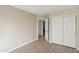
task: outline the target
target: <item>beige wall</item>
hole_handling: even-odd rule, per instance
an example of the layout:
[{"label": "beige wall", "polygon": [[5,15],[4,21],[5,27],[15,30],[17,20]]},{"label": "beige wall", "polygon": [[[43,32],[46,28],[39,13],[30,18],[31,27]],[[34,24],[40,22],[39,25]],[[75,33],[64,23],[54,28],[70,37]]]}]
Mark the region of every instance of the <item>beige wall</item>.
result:
[{"label": "beige wall", "polygon": [[77,29],[76,33],[77,31],[76,35],[77,34],[76,46],[79,51],[79,9],[77,8],[75,9],[67,10],[58,12],[52,13],[49,15],[49,23],[50,21],[49,27],[49,31],[50,29],[49,34],[49,40],[51,43],[52,39],[52,32],[51,34],[52,28],[51,30],[52,25],[51,20],[52,20],[52,16],[59,15],[76,15],[77,17],[76,26],[77,24],[76,28],[77,26],[76,30]]},{"label": "beige wall", "polygon": [[7,51],[20,45],[24,43],[27,43],[28,42],[36,39],[37,31],[37,16],[31,14],[23,11],[21,11],[17,9],[7,6],[0,6],[0,51]]}]

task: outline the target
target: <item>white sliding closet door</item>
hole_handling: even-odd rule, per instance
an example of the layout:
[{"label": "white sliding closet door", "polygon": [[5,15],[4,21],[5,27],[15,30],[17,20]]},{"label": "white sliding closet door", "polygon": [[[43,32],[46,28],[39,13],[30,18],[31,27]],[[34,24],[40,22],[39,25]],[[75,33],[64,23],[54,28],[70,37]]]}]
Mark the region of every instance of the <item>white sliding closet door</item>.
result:
[{"label": "white sliding closet door", "polygon": [[54,43],[61,44],[62,46],[63,42],[62,35],[63,37],[62,32],[62,16],[53,16],[52,19],[52,31],[53,29],[52,34],[52,42]]},{"label": "white sliding closet door", "polygon": [[75,48],[76,46],[75,42],[76,44],[76,24],[75,26],[76,22],[76,17],[74,16],[65,16],[63,17],[64,21],[64,27],[63,25],[64,29],[64,45],[67,46]]}]

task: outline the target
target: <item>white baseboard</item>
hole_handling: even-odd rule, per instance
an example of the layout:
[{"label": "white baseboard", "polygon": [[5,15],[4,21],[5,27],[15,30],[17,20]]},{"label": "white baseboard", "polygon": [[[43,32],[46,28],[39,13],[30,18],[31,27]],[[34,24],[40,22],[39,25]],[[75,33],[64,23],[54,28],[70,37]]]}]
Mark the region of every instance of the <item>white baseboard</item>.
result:
[{"label": "white baseboard", "polygon": [[18,46],[7,51],[7,53],[8,53],[16,49],[21,47],[34,41],[37,40],[37,39],[33,40],[32,40],[28,42],[22,44]]},{"label": "white baseboard", "polygon": [[49,41],[49,43],[52,43],[52,41]]}]

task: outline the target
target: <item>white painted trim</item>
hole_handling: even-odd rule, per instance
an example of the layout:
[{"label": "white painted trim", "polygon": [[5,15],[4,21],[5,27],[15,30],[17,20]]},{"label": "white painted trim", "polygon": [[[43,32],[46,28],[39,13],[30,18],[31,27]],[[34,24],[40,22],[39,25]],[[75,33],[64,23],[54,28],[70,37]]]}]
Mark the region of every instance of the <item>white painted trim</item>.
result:
[{"label": "white painted trim", "polygon": [[28,42],[22,44],[9,50],[5,53],[8,53],[16,49],[21,47],[34,41],[37,40],[37,39],[33,40],[32,40]]},{"label": "white painted trim", "polygon": [[53,42],[49,40],[50,45],[51,43]]},{"label": "white painted trim", "polygon": [[37,18],[37,28],[36,26],[37,34],[37,41],[38,39],[38,15]]}]

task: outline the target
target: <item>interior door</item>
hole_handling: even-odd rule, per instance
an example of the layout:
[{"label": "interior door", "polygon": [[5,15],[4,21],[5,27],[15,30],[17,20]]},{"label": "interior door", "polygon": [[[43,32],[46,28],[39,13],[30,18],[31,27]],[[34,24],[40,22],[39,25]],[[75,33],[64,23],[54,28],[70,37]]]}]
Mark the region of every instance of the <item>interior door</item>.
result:
[{"label": "interior door", "polygon": [[64,45],[75,48],[76,46],[75,41],[76,43],[76,17],[74,16],[65,16],[63,17],[64,21],[64,27],[63,25],[64,29]]},{"label": "interior door", "polygon": [[48,39],[48,19],[49,18],[45,19],[45,37],[46,41],[50,41]]},{"label": "interior door", "polygon": [[62,16],[53,16],[52,19],[52,31],[53,29],[52,34],[52,42],[57,44],[61,44],[62,46],[63,42],[62,36],[63,37],[62,33],[63,35],[62,30]]}]

